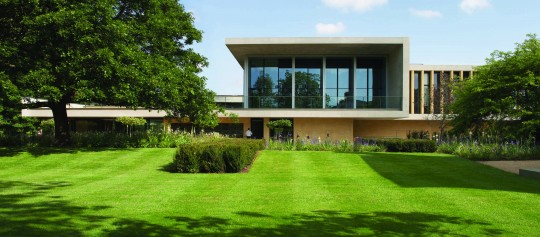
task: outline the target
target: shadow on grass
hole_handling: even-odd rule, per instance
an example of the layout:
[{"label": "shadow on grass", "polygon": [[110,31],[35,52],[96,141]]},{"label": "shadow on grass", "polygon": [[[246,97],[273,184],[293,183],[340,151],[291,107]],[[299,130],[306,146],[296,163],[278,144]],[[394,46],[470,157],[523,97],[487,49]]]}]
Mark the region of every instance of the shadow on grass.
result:
[{"label": "shadow on grass", "polygon": [[[494,236],[504,234],[502,230],[494,228],[491,224],[463,218],[444,215],[415,212],[408,213],[388,212],[358,213],[354,214],[336,211],[314,211],[303,214],[297,214],[286,217],[276,217],[254,212],[239,212],[235,213],[240,218],[234,218],[234,220],[207,216],[198,218],[182,217],[169,217],[169,219],[174,220],[176,225],[168,227],[146,222],[125,219],[115,223],[116,229],[110,232],[106,236],[352,236],[364,235],[375,236],[439,236],[443,235],[464,236],[469,235],[457,233],[462,232],[474,234]],[[260,226],[250,226],[244,221],[238,219],[249,218],[253,221],[258,222]],[[268,226],[263,223],[271,220],[282,223],[274,226]]]},{"label": "shadow on grass", "polygon": [[33,156],[37,157],[54,154],[74,154],[78,152],[96,152],[107,151],[126,150],[130,150],[130,148],[72,148],[68,147],[64,148],[46,147],[39,147],[17,148],[12,148],[0,147],[0,158],[11,157],[27,152]]},{"label": "shadow on grass", "polygon": [[[389,236],[414,236],[451,235],[462,236],[478,234],[490,236],[508,234],[489,223],[450,215],[416,212],[387,212],[353,213],[325,210],[282,216],[275,216],[264,213],[245,211],[238,211],[230,218],[207,216],[200,217],[178,216],[164,217],[165,221],[155,223],[128,217],[95,215],[95,211],[111,208],[106,206],[82,207],[71,204],[60,196],[51,196],[50,191],[70,186],[70,183],[62,182],[31,183],[23,182],[5,182],[0,182],[0,236],[82,236],[92,233],[102,236],[339,236],[362,235]],[[113,224],[109,227],[105,222]]]},{"label": "shadow on grass", "polygon": [[157,170],[170,173],[178,173],[178,169],[177,171],[176,166],[174,162],[169,162],[171,163],[168,163],[162,166]]},{"label": "shadow on grass", "polygon": [[373,170],[383,177],[402,187],[441,187],[464,188],[509,191],[532,193],[540,194],[540,181],[528,179],[479,164],[475,162],[457,157],[426,153],[422,154],[408,153],[365,153],[360,156]]},{"label": "shadow on grass", "polygon": [[18,155],[24,152],[25,152],[25,148],[20,148],[0,147],[0,158],[11,157]]},{"label": "shadow on grass", "polygon": [[107,218],[86,213],[109,208],[105,206],[85,207],[75,206],[64,200],[59,196],[49,196],[48,193],[54,189],[59,189],[70,185],[69,183],[63,182],[29,183],[25,182],[4,181],[0,181],[0,236],[82,236],[84,231],[100,227],[100,222]]}]

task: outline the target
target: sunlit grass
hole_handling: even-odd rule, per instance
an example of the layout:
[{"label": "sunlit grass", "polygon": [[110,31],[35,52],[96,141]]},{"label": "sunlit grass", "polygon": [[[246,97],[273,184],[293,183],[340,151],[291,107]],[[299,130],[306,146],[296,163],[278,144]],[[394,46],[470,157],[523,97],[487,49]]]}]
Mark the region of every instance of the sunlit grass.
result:
[{"label": "sunlit grass", "polygon": [[169,173],[163,169],[172,159],[174,149],[79,150],[28,150],[0,149],[0,236],[183,236],[219,235],[224,236],[286,236],[381,235],[413,236],[436,235],[502,235],[535,236],[540,228],[540,181],[521,177],[449,155],[424,154],[304,152],[263,151],[248,173],[230,174],[183,174]]}]

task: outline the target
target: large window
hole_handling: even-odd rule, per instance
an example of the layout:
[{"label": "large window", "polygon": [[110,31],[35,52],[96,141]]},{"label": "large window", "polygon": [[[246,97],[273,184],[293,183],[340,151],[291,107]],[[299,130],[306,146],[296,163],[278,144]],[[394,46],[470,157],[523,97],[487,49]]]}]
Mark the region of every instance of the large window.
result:
[{"label": "large window", "polygon": [[353,97],[352,93],[351,88],[353,88],[352,83],[352,59],[334,58],[328,58],[326,64],[326,91],[325,100],[327,108],[352,108]]},{"label": "large window", "polygon": [[420,72],[415,71],[413,74],[414,74],[414,112],[415,114],[419,114],[420,112],[420,103],[421,99],[420,94]]},{"label": "large window", "polygon": [[322,101],[322,58],[295,58],[295,108],[322,108],[323,105]]},{"label": "large window", "polygon": [[386,82],[385,69],[385,60],[374,58],[365,59],[357,58],[356,81],[356,92],[355,96],[356,108],[382,108],[386,107],[385,86]]},{"label": "large window", "polygon": [[424,83],[424,114],[429,114],[430,112],[430,83],[431,79],[430,72],[424,72],[423,85]]},{"label": "large window", "polygon": [[292,78],[292,58],[250,58],[249,93],[249,108],[291,108]]},{"label": "large window", "polygon": [[356,66],[354,57],[345,58],[341,57],[328,57],[324,63],[323,57],[311,57],[305,56],[296,58],[265,58],[261,57],[249,58],[248,79],[248,108],[374,108],[391,108],[395,105],[401,106],[401,97],[387,98],[387,90],[386,59],[382,57],[356,57]]},{"label": "large window", "polygon": [[465,79],[469,79],[470,77],[470,71],[463,71],[463,77],[464,81]]},{"label": "large window", "polygon": [[434,104],[434,109],[433,113],[436,114],[440,114],[441,110],[441,92],[442,94],[441,87],[441,73],[439,72],[434,72],[434,81],[433,79],[434,85],[433,84],[434,92],[433,98]]}]

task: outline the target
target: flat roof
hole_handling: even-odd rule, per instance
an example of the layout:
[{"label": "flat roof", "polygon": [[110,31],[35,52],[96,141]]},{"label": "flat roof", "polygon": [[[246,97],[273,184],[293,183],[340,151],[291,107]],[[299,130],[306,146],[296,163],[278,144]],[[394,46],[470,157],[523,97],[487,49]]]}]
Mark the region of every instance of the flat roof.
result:
[{"label": "flat roof", "polygon": [[410,64],[409,66],[409,70],[424,70],[445,71],[451,71],[449,70],[458,71],[471,71],[478,65],[434,65],[414,64]]},{"label": "flat roof", "polygon": [[326,55],[330,56],[335,55],[385,55],[403,47],[404,44],[408,48],[409,41],[409,37],[299,37],[297,38],[229,38],[225,39],[226,45],[241,66],[244,67],[244,61],[247,57],[254,56],[293,56]]}]

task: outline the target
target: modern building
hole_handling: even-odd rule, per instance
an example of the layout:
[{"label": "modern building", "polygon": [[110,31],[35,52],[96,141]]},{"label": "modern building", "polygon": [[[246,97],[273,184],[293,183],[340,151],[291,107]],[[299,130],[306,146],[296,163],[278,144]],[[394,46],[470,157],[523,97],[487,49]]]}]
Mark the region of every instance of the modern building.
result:
[{"label": "modern building", "polygon": [[[406,137],[409,131],[428,131],[434,135],[439,129],[435,114],[444,111],[444,90],[442,84],[448,79],[460,79],[472,77],[473,67],[469,65],[422,65],[409,63],[409,39],[405,37],[379,37],[373,38],[355,37],[353,38],[236,38],[226,39],[226,45],[243,70],[243,95],[233,96],[221,95],[216,97],[216,103],[220,104],[230,112],[238,115],[239,123],[235,123],[227,117],[223,117],[219,126],[213,130],[233,136],[240,136],[250,127],[255,137],[268,138],[274,136],[265,125],[268,121],[279,119],[291,119],[293,127],[280,135],[295,138],[302,138],[340,140],[351,140],[355,137]],[[158,126],[162,125],[171,129],[191,130],[191,124],[187,121],[173,121],[164,119],[164,112],[104,107],[81,106],[68,109],[68,115],[71,119],[73,130],[113,129],[114,118],[122,116],[143,117],[148,119],[150,125]],[[23,116],[46,117],[53,117],[49,109],[23,109]]]}]

